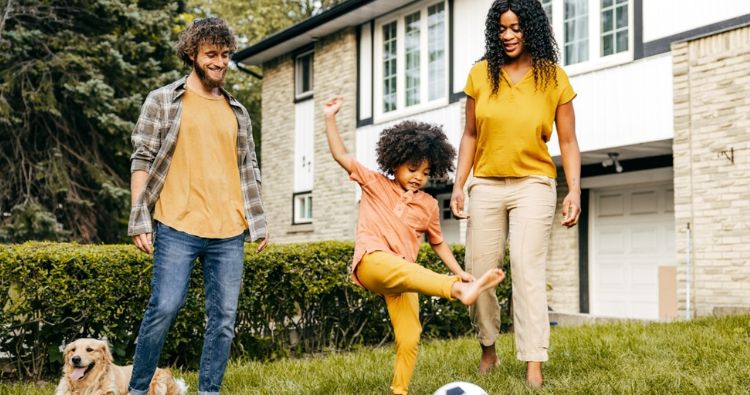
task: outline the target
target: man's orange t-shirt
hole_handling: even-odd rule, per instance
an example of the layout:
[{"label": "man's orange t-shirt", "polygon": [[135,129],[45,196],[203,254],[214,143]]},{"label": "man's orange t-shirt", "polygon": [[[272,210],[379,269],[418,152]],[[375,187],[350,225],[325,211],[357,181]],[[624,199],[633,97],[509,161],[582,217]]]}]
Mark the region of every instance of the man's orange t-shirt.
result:
[{"label": "man's orange t-shirt", "polygon": [[356,276],[356,267],[365,254],[376,251],[389,252],[410,262],[415,262],[418,255],[422,235],[426,233],[430,244],[435,245],[443,241],[440,225],[439,210],[437,200],[423,191],[405,191],[398,183],[377,172],[368,169],[355,160],[349,179],[357,182],[363,190],[359,210],[354,256],[351,269],[354,282],[361,285]]}]

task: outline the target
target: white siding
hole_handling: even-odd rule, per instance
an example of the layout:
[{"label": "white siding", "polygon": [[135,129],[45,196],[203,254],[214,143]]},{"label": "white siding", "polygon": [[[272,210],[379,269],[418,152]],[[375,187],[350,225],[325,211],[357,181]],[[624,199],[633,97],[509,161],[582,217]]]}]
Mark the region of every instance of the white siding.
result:
[{"label": "white siding", "polygon": [[314,100],[306,100],[295,104],[295,131],[294,176],[294,192],[301,192],[313,190],[313,163],[314,141]]},{"label": "white siding", "polygon": [[453,44],[453,60],[454,64],[453,73],[453,86],[450,92],[462,92],[464,88],[468,74],[472,66],[484,53],[484,31],[486,15],[493,1],[486,0],[454,0],[452,36]]},{"label": "white siding", "polygon": [[723,0],[711,3],[698,0],[663,0],[653,1],[645,0],[643,4],[643,41],[647,42],[703,26],[733,18],[743,15],[750,14],[750,0]]},{"label": "white siding", "polygon": [[361,30],[359,48],[359,120],[366,119],[372,117],[372,69],[373,65],[372,52],[372,33],[370,23],[361,25]]},{"label": "white siding", "polygon": [[[571,84],[578,95],[573,101],[576,112],[576,131],[580,148],[582,152],[673,138],[672,73],[672,60],[670,54],[663,54],[616,67],[579,75],[571,78]],[[549,143],[550,155],[559,156],[559,146],[556,134]]]}]

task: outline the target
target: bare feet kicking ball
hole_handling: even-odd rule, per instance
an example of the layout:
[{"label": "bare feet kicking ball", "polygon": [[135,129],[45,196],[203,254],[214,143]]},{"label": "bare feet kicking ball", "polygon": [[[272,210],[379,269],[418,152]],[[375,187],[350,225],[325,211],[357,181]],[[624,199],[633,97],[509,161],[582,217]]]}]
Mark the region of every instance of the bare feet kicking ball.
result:
[{"label": "bare feet kicking ball", "polygon": [[481,293],[481,292],[494,287],[505,278],[505,273],[500,269],[492,269],[475,281],[469,282],[467,283],[458,281],[454,283],[450,293],[452,297],[459,300],[466,305],[473,305]]}]

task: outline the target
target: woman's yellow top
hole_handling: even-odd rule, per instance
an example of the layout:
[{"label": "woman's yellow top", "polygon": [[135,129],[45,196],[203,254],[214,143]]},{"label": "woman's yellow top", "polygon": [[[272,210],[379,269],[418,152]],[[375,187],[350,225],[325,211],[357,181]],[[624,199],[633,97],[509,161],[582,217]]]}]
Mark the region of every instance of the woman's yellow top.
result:
[{"label": "woman's yellow top", "polygon": [[484,60],[474,65],[469,74],[464,92],[475,100],[475,111],[477,140],[473,171],[476,177],[522,177],[534,175],[541,175],[556,178],[556,167],[548,151],[546,143],[550,140],[557,107],[574,99],[576,95],[564,70],[557,65],[556,82],[550,81],[543,90],[537,88],[531,67],[521,80],[513,84],[505,71],[501,71],[501,77],[496,95],[492,95],[492,86],[488,76],[488,62]]}]

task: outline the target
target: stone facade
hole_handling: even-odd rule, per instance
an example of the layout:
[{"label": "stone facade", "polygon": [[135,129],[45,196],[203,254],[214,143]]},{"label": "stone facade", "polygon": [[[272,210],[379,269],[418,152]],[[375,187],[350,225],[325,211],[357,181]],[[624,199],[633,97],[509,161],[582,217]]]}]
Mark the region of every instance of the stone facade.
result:
[{"label": "stone facade", "polygon": [[292,225],[293,176],[290,170],[294,168],[294,116],[295,112],[294,93],[294,59],[290,56],[280,57],[264,64],[264,73],[262,93],[262,170],[267,181],[263,185],[263,200],[269,223],[272,241],[280,243],[326,240],[354,240],[357,209],[354,183],[348,180],[348,175],[332,158],[328,148],[321,105],[331,96],[343,94],[345,103],[337,118],[342,137],[350,152],[355,153],[356,105],[355,95],[357,79],[356,30],[349,28],[325,37],[315,43],[313,59],[314,131],[313,224]]},{"label": "stone facade", "polygon": [[562,203],[568,192],[567,184],[563,172],[558,168],[557,189],[557,204],[556,211],[552,226],[551,238],[548,251],[547,270],[547,283],[551,287],[548,292],[548,304],[555,312],[576,313],[580,311],[579,300],[579,271],[578,267],[579,259],[579,232],[578,227],[567,228],[560,225],[562,218]]},{"label": "stone facade", "polygon": [[[686,264],[689,257],[693,268],[690,295],[690,309],[693,315],[705,316],[729,309],[750,311],[750,185],[750,64],[750,26],[672,45],[674,88],[674,166],[676,245],[679,265],[678,278],[678,299],[680,316],[684,317],[687,303],[687,277]],[[688,238],[692,249],[688,255]]]}]

